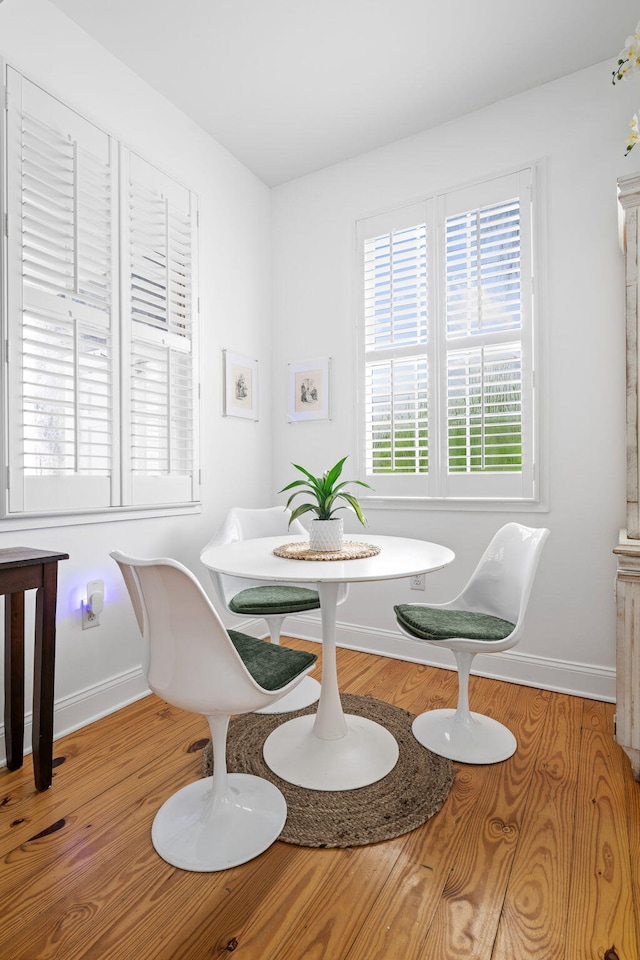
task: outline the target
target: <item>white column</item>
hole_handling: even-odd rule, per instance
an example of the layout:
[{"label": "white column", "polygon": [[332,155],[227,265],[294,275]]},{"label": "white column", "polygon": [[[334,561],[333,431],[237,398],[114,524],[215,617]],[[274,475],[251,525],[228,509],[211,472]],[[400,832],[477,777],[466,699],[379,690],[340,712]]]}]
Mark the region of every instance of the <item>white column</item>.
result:
[{"label": "white column", "polygon": [[616,587],[617,623],[616,688],[616,715],[615,738],[630,758],[635,779],[640,781],[640,540],[629,540],[622,531],[619,545],[614,551],[618,558],[618,567]]},{"label": "white column", "polygon": [[618,195],[621,218],[621,244],[625,256],[626,356],[626,450],[627,472],[627,529],[621,532],[618,546],[613,550],[618,559],[616,586],[617,608],[616,644],[616,740],[629,756],[635,779],[640,780],[640,485],[640,454],[639,431],[640,424],[639,365],[639,330],[640,326],[639,291],[640,278],[639,239],[640,176],[633,175],[618,179]]}]

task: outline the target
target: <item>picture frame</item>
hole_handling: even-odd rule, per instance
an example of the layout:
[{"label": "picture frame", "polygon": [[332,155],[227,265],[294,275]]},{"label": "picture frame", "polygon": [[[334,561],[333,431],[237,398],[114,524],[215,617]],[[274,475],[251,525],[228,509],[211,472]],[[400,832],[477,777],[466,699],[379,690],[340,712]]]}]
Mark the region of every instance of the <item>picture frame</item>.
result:
[{"label": "picture frame", "polygon": [[331,357],[326,357],[288,364],[288,421],[292,423],[306,421],[331,420],[330,394],[331,384]]},{"label": "picture frame", "polygon": [[258,361],[223,348],[223,415],[227,417],[236,417],[255,421],[259,420],[258,409]]}]

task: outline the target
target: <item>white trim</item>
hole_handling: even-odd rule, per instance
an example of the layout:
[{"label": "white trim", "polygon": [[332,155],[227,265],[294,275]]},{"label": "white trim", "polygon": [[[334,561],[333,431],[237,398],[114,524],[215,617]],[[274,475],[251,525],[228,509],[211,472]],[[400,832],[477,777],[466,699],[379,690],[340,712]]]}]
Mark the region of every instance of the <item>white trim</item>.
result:
[{"label": "white trim", "polygon": [[372,510],[417,510],[478,511],[509,512],[514,514],[525,513],[549,513],[549,508],[546,502],[538,502],[534,500],[504,499],[491,499],[481,500],[473,498],[461,499],[451,498],[396,496],[366,496],[360,495],[359,499],[365,511]]},{"label": "white trim", "polygon": [[[499,654],[481,655],[474,661],[481,669],[472,670],[472,674],[607,702],[615,702],[615,669],[606,667],[540,657],[511,650]],[[54,741],[61,738],[148,695],[150,692],[140,666],[56,701],[54,709]],[[398,632],[340,622],[336,626],[338,646],[372,654],[453,670],[449,651],[440,651],[432,644],[411,640]],[[305,640],[321,642],[321,622],[313,616],[289,616],[287,620],[287,633]],[[230,626],[263,638],[267,636],[260,620],[253,619]],[[25,714],[24,755],[31,753],[32,715],[30,711]],[[4,736],[4,724],[0,724],[0,767],[7,765]]]},{"label": "white trim", "polygon": [[[8,165],[0,185],[0,212],[2,216],[0,247],[0,317],[3,343],[0,349],[0,365],[4,373],[0,405],[4,424],[2,449],[0,456],[0,532],[7,531],[199,512],[199,390],[198,325],[200,314],[198,283],[198,220],[197,197],[184,185],[153,167],[153,183],[161,182],[163,195],[180,196],[184,233],[191,232],[191,300],[186,299],[185,314],[191,309],[190,351],[193,358],[192,417],[188,422],[193,442],[193,456],[186,466],[186,476],[145,476],[142,485],[137,481],[138,502],[123,497],[121,488],[131,475],[129,432],[126,389],[130,342],[120,336],[123,321],[121,285],[128,291],[132,272],[119,254],[125,254],[124,184],[119,165],[130,151],[95,123],[1,60],[0,108],[15,101],[10,114],[2,109],[0,144],[3,157],[9,146],[6,126],[22,116],[22,96],[36,117],[55,115],[57,130],[61,116],[74,141],[100,144],[100,157],[106,149],[105,169],[110,171],[114,203],[110,219],[112,243],[110,321],[105,328],[105,337],[111,336],[111,426],[112,462],[109,476],[97,478],[85,474],[75,461],[75,474],[63,477],[25,477],[22,458],[22,431],[15,426],[14,419],[23,417],[19,382],[20,358],[16,357],[9,377],[7,351],[15,350],[21,336],[25,286],[20,254],[20,200],[24,193],[21,181],[10,192],[7,179],[15,166]],[[162,331],[162,342],[168,353],[178,349],[187,354],[184,338],[171,329],[171,285],[167,279],[167,326]],[[73,324],[93,325],[96,318],[91,310],[84,310],[80,288],[60,299],[69,305],[73,302]],[[4,235],[4,213],[11,223],[11,245]],[[37,307],[38,291],[30,288],[30,307]],[[141,170],[151,168],[151,164],[132,154]],[[142,340],[155,339],[158,331],[145,330]],[[171,386],[172,356],[167,359],[167,378]],[[78,254],[73,257],[73,274],[77,282]],[[77,213],[72,212],[73,231],[78,231]],[[171,471],[171,428],[167,432]],[[77,369],[73,374],[75,385],[79,383]],[[167,272],[173,260],[167,255]],[[74,148],[74,171],[78,152]],[[56,299],[55,316],[61,304]]]},{"label": "white trim", "polygon": [[[354,429],[358,476],[377,484],[380,501],[403,500],[402,508],[420,506],[419,501],[432,501],[436,508],[509,511],[512,504],[522,504],[526,512],[546,511],[547,481],[546,419],[548,406],[542,400],[547,375],[543,348],[545,341],[541,328],[543,287],[540,278],[540,264],[546,255],[546,209],[542,209],[541,195],[545,197],[546,167],[543,158],[459,185],[438,189],[422,197],[354,218],[352,287],[355,322],[356,410]],[[528,304],[519,340],[526,357],[523,391],[526,383],[528,400],[528,426],[523,422],[523,444],[530,447],[522,474],[489,474],[485,476],[448,475],[445,470],[445,443],[444,398],[445,377],[431,400],[429,439],[440,436],[439,450],[429,443],[429,474],[409,475],[367,474],[366,439],[365,353],[364,280],[362,268],[362,247],[365,239],[380,231],[395,230],[396,220],[403,225],[403,216],[415,219],[421,209],[436,245],[432,255],[439,266],[441,259],[442,227],[446,219],[444,203],[462,194],[490,191],[497,187],[500,196],[504,182],[509,178],[518,179],[518,197],[528,199],[522,211],[521,227],[526,230],[521,239],[521,254],[528,249],[531,272],[527,277],[529,288],[522,300]],[[447,369],[443,340],[439,362],[430,361],[430,380]],[[437,288],[428,295],[441,298],[444,275],[438,266],[436,272]],[[456,495],[431,497],[429,489],[436,476],[439,492],[451,491]],[[429,339],[431,351],[442,330],[437,323]],[[517,482],[526,483],[526,497],[518,498]],[[442,208],[437,218],[428,212],[432,204]],[[441,311],[432,305],[431,316],[438,317]],[[433,429],[433,415],[439,424],[439,431]],[[483,493],[487,486],[494,497]],[[500,333],[500,342],[509,336]]]},{"label": "white trim", "polygon": [[76,525],[132,520],[195,514],[200,514],[202,510],[201,504],[186,504],[184,505],[155,505],[149,508],[136,507],[126,508],[109,508],[109,512],[69,513],[54,514],[47,516],[32,515],[0,518],[0,533],[20,530],[75,526]]},{"label": "white trim", "polygon": [[550,359],[548,353],[547,319],[549,261],[548,226],[549,218],[548,214],[549,194],[547,182],[547,159],[543,158],[531,165],[532,175],[531,193],[532,215],[533,277],[532,281],[533,299],[533,391],[533,410],[536,418],[533,425],[534,462],[534,477],[536,497],[544,511],[548,510],[549,491],[550,383]]},{"label": "white trim", "polygon": [[[115,712],[151,693],[142,671],[142,667],[138,666],[113,677],[55,701],[54,708],[54,741],[59,739],[110,714]],[[265,637],[262,620],[252,619],[230,627],[261,638]],[[24,752],[25,756],[32,752],[32,711],[25,712],[24,737]],[[0,727],[0,767],[6,766],[6,743],[4,737],[4,723]]]},{"label": "white trim", "polygon": [[522,169],[546,168],[547,157],[543,155],[534,159],[520,163],[515,166],[511,165],[490,174],[481,175],[476,178],[454,183],[445,180],[427,193],[422,192],[421,194],[380,207],[372,208],[367,212],[359,213],[354,217],[355,228],[360,220],[371,220],[375,217],[384,217],[397,211],[424,203],[425,199],[456,192],[506,177]]},{"label": "white trim", "polygon": [[[100,683],[96,684],[56,701],[54,708],[54,741],[122,708],[146,696],[151,692],[143,675],[142,668],[138,666]],[[25,713],[24,746],[25,755],[31,753],[32,731],[32,712]],[[0,749],[0,766],[6,766],[6,750],[4,738],[4,723],[0,728],[2,743]]]},{"label": "white trim", "polygon": [[[8,189],[6,165],[5,161],[7,137],[7,105],[6,63],[0,56],[0,155],[3,159],[0,181],[0,370],[2,374],[0,378],[0,409],[3,418],[8,402],[8,339],[6,335],[8,314],[8,237],[5,232],[8,228]],[[0,516],[5,514],[8,504],[8,487],[7,483],[9,458],[4,420],[0,418],[2,440],[0,447]]]},{"label": "white trim", "polygon": [[230,623],[225,623],[226,630],[234,630],[252,636],[258,639],[269,639],[269,632],[265,627],[265,620],[258,617],[254,617],[246,620],[244,618]]},{"label": "white trim", "polygon": [[[498,653],[479,655],[475,658],[472,674],[571,695],[615,703],[615,668],[537,656],[514,650]],[[340,622],[336,626],[337,646],[364,652],[454,670],[453,658],[448,650],[440,650],[433,644],[411,639],[395,631]],[[319,619],[308,615],[287,617],[286,634],[307,640],[321,642],[321,624]]]}]

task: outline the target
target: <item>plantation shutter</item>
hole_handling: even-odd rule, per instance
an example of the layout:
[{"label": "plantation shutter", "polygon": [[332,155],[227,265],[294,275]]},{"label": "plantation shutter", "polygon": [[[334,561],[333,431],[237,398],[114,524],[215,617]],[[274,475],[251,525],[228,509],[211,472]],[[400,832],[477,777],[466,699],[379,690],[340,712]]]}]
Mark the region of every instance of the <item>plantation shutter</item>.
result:
[{"label": "plantation shutter", "polygon": [[532,203],[532,170],[528,168],[357,223],[357,239],[362,288],[360,331],[364,473],[379,496],[467,500],[532,500],[536,496],[534,450]]},{"label": "plantation shutter", "polygon": [[533,496],[532,427],[531,270],[530,170],[524,171],[445,196],[441,202],[444,261],[442,279],[444,312],[443,409],[447,411],[444,432],[447,495],[507,498],[524,498]]},{"label": "plantation shutter", "polygon": [[187,503],[198,499],[197,440],[197,378],[195,329],[196,239],[197,209],[195,195],[128,150],[123,159],[125,237],[122,274],[126,281],[124,320],[128,328],[130,348],[123,392],[123,408],[128,429],[127,442],[131,467],[123,481],[126,503]]},{"label": "plantation shutter", "polygon": [[[378,493],[388,489],[410,493],[418,475],[423,488],[429,473],[429,361],[427,352],[429,345],[430,290],[429,277],[427,207],[422,204],[387,216],[372,218],[360,224],[360,241],[364,265],[364,304],[363,319],[365,403],[365,473]],[[393,487],[389,486],[388,477],[393,477]]]},{"label": "plantation shutter", "polygon": [[9,513],[107,507],[119,500],[118,467],[113,437],[114,356],[117,351],[113,324],[114,294],[113,246],[117,188],[112,139],[16,72],[8,68],[7,152],[8,220],[8,385]]}]

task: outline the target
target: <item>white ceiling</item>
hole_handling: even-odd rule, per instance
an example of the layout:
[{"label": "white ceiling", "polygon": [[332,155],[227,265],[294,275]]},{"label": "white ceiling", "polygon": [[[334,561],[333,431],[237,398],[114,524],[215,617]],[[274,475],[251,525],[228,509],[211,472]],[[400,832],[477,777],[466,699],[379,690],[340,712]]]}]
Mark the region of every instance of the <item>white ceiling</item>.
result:
[{"label": "white ceiling", "polygon": [[595,63],[614,58],[635,26],[640,10],[637,0],[172,0],[53,0],[54,4],[209,133],[271,187],[454,118]]}]

